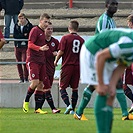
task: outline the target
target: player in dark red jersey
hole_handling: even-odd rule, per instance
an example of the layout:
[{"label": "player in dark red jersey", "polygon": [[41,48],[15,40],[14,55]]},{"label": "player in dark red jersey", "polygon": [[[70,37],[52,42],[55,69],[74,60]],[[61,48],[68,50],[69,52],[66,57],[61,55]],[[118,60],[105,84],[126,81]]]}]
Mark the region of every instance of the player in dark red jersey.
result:
[{"label": "player in dark red jersey", "polygon": [[[131,107],[129,111],[129,113],[132,113],[133,111],[133,90],[127,85],[133,86],[133,63],[130,67],[126,68],[125,72],[124,70],[123,79],[123,87],[125,95],[130,99],[132,103]],[[127,19],[128,27],[132,29],[133,29],[133,15],[129,15]]]},{"label": "player in dark red jersey", "polygon": [[50,21],[50,16],[47,14],[45,13],[40,16],[39,26],[33,27],[29,35],[28,46],[27,55],[27,59],[26,61],[29,72],[29,74],[31,82],[30,87],[29,85],[28,90],[26,96],[26,97],[23,104],[23,110],[26,114],[29,110],[29,100],[31,96],[34,92],[35,88],[36,89],[35,94],[35,112],[38,113],[44,114],[48,112],[44,111],[43,111],[40,109],[42,100],[43,92],[43,82],[46,75],[46,65],[45,50],[46,52],[49,48],[45,41],[45,33],[44,31],[48,25],[48,24]]},{"label": "player in dark red jersey", "polygon": [[54,77],[55,69],[54,62],[56,54],[57,56],[57,51],[59,43],[59,41],[53,37],[52,38],[53,28],[51,21],[48,26],[45,30],[45,39],[46,43],[49,47],[49,50],[46,51],[46,72],[47,76],[44,81],[44,91],[42,104],[42,106],[45,100],[46,99],[52,111],[52,113],[60,113],[60,109],[57,109],[54,104],[51,92],[51,85],[52,87]]},{"label": "player in dark red jersey", "polygon": [[[65,114],[69,114],[69,113],[73,114],[74,112],[75,107],[77,103],[78,97],[78,87],[80,75],[79,59],[79,55],[81,47],[84,42],[84,39],[80,37],[77,33],[79,25],[79,24],[76,20],[72,20],[74,21],[71,21],[68,27],[69,34],[65,35],[61,38],[61,40],[59,44],[59,50],[56,57],[55,61],[54,63],[56,67],[58,61],[62,56],[62,61],[61,72],[59,82],[61,96],[63,100],[67,107],[65,112],[63,113]],[[66,88],[70,86],[72,89],[72,91],[71,104],[70,104],[68,95],[66,89]]]},{"label": "player in dark red jersey", "polygon": [[0,32],[0,50],[6,42],[1,31]]}]

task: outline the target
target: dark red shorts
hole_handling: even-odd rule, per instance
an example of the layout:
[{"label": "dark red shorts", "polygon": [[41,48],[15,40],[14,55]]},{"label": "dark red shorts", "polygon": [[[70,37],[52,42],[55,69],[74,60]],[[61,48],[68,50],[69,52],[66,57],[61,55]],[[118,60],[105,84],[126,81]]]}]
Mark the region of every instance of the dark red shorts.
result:
[{"label": "dark red shorts", "polygon": [[126,68],[123,75],[122,80],[123,78],[123,84],[127,84],[126,85],[128,84],[133,85],[133,78],[131,66],[130,66]]},{"label": "dark red shorts", "polygon": [[51,88],[51,87],[53,83],[53,76],[46,76],[43,83],[44,83],[44,89],[48,89]]},{"label": "dark red shorts", "polygon": [[44,81],[44,79],[46,76],[46,65],[44,64],[37,64],[33,62],[29,62],[26,64],[28,69],[29,73],[30,80],[39,79],[40,81]]},{"label": "dark red shorts", "polygon": [[76,66],[72,65],[66,65],[68,66],[64,66],[61,70],[59,82],[60,88],[65,89],[68,87],[74,88],[78,88],[79,83],[80,73],[79,67],[77,64]]}]

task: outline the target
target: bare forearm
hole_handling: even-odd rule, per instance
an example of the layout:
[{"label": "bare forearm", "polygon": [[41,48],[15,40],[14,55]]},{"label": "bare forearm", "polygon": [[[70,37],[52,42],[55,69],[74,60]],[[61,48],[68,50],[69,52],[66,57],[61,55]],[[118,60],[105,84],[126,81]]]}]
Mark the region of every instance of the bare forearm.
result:
[{"label": "bare forearm", "polygon": [[113,85],[117,86],[115,85],[119,82],[118,81],[121,77],[126,67],[127,66],[122,65],[118,65],[120,66],[116,66],[118,67],[113,71],[112,76],[110,82],[111,87]]},{"label": "bare forearm", "polygon": [[99,53],[97,56],[97,58],[96,67],[98,79],[98,83],[100,84],[104,84],[103,77],[103,72],[105,61],[104,57],[100,55],[99,57]]},{"label": "bare forearm", "polygon": [[57,64],[59,60],[62,56],[64,53],[63,51],[59,50],[55,59],[54,64],[56,67],[57,65]]}]

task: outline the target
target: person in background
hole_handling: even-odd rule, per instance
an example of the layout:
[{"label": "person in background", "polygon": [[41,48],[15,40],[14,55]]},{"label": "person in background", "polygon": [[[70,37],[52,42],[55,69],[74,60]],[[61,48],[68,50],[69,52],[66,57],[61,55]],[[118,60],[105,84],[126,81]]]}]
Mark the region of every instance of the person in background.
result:
[{"label": "person in background", "polygon": [[29,109],[29,102],[30,98],[34,92],[35,100],[35,113],[45,114],[48,112],[46,111],[42,111],[41,109],[43,97],[43,89],[44,85],[43,82],[46,76],[46,57],[45,53],[49,48],[50,47],[46,44],[45,37],[45,30],[47,27],[50,21],[50,17],[47,13],[43,13],[40,17],[39,24],[31,29],[29,36],[28,42],[27,57],[26,62],[28,69],[31,82],[28,88],[27,93],[25,99],[23,103],[23,109],[24,113],[28,113]]},{"label": "person in background", "polygon": [[[97,93],[95,100],[94,111],[95,117],[96,119],[97,133],[111,133],[111,131],[113,123],[113,105],[115,97],[116,91],[116,86],[125,68],[130,65],[133,61],[133,30],[124,28],[115,28],[108,30],[104,31],[99,34],[97,34],[89,39],[84,44],[81,49],[80,55],[81,79],[81,83],[87,83],[89,88],[95,88]],[[133,115],[127,112],[122,118],[122,120],[133,120]],[[81,117],[75,114],[74,114],[76,119],[80,120],[82,118]]]},{"label": "person in background", "polygon": [[[133,90],[127,85],[129,85],[133,86],[133,64],[131,65],[125,69],[122,79],[123,79],[123,87],[125,95],[130,99],[132,103],[131,107],[128,112],[131,113],[133,112]],[[133,29],[133,14],[132,14],[128,16],[127,19],[128,27],[132,29]]]},{"label": "person in background", "polygon": [[[20,13],[18,16],[18,22],[15,24],[14,29],[13,37],[16,39],[28,39],[30,31],[31,30],[33,26],[26,17],[27,16],[23,13]],[[15,47],[14,51],[15,50],[16,61],[19,62],[26,62],[26,53],[28,45],[28,41],[15,41],[14,43]],[[17,64],[17,67],[20,79],[19,83],[28,82],[28,71],[26,65],[27,64]]]},{"label": "person in background", "polygon": [[54,77],[55,69],[54,63],[55,57],[57,54],[58,47],[59,43],[59,41],[53,37],[52,36],[53,31],[53,27],[51,22],[49,22],[49,24],[47,28],[45,30],[45,39],[46,43],[49,47],[49,50],[46,51],[46,72],[47,76],[44,81],[44,86],[43,91],[44,89],[43,97],[42,106],[44,103],[45,99],[46,99],[51,109],[53,114],[58,113],[60,113],[61,110],[56,108],[54,104],[53,97],[52,99],[51,89],[53,82]]},{"label": "person in background", "polygon": [[[77,103],[78,97],[78,89],[80,74],[79,57],[80,50],[83,43],[84,43],[84,39],[80,36],[79,36],[77,32],[78,32],[79,24],[76,20],[71,20],[68,27],[69,34],[65,35],[61,38],[61,40],[59,44],[59,50],[57,54],[56,58],[54,62],[55,66],[57,66],[58,61],[62,56],[62,61],[60,77],[59,82],[60,92],[62,100],[63,100],[67,107],[65,112],[63,113],[66,114],[74,114],[74,111]],[[71,87],[72,88],[71,105],[70,103],[67,91],[66,92],[67,87]]]},{"label": "person in background", "polygon": [[95,34],[101,33],[103,31],[107,29],[109,29],[116,28],[116,24],[113,18],[114,14],[117,12],[118,6],[118,1],[116,0],[105,0],[105,4],[106,10],[99,18],[96,25]]},{"label": "person in background", "polygon": [[4,38],[9,38],[10,36],[10,27],[12,19],[13,19],[14,24],[16,24],[18,19],[18,15],[20,12],[20,11],[22,8],[24,4],[24,1],[22,0],[1,0],[1,5],[3,10],[4,9],[5,12],[4,17],[4,22],[5,26],[4,31]]},{"label": "person in background", "polygon": [[0,16],[1,14],[2,9],[1,0],[0,1]]}]

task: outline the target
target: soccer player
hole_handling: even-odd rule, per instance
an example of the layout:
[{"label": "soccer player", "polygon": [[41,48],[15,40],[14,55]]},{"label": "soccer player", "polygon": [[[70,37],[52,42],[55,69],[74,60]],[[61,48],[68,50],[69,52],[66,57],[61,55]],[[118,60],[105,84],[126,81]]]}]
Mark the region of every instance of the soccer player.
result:
[{"label": "soccer player", "polygon": [[96,34],[102,32],[104,30],[109,29],[116,28],[116,24],[113,18],[114,15],[117,11],[118,5],[118,1],[116,0],[105,0],[106,11],[100,16],[97,22],[96,28],[95,32]]},{"label": "soccer player", "polygon": [[53,37],[52,36],[53,31],[53,27],[51,22],[50,21],[48,26],[45,30],[45,40],[47,45],[49,46],[49,50],[46,51],[46,72],[47,76],[44,81],[44,86],[43,91],[44,89],[43,97],[42,106],[45,100],[46,99],[52,111],[52,113],[60,113],[60,109],[58,109],[55,107],[51,92],[51,87],[53,83],[55,68],[54,63],[55,57],[57,54],[58,47],[59,43],[59,41]]},{"label": "soccer player", "polygon": [[[113,29],[104,31],[99,34],[97,34],[89,39],[89,40],[85,42],[81,49],[80,57],[81,77],[81,83],[88,83],[91,88],[95,88],[98,94],[96,95],[96,99],[94,107],[95,116],[96,118],[97,132],[100,133],[110,133],[113,120],[113,103],[115,96],[116,90],[116,86],[125,68],[130,65],[133,61],[133,30],[129,29],[119,28],[115,28]],[[133,120],[133,115],[128,113],[123,116],[122,120]],[[81,118],[76,115],[77,119]],[[118,62],[117,66],[115,64]]]},{"label": "soccer player", "polygon": [[[27,16],[23,13],[20,13],[18,16],[18,23],[15,24],[14,28],[13,37],[17,39],[28,39],[30,31],[33,27],[33,26],[26,17]],[[28,45],[28,42],[26,41],[15,41],[14,43],[15,47],[14,51],[15,50],[16,61],[18,62],[22,62],[20,61],[25,62],[26,60],[26,53]],[[26,82],[28,82],[28,71],[26,65],[27,64],[17,64],[17,67],[20,79],[19,83]]]},{"label": "soccer player", "polygon": [[[55,65],[56,66],[59,59],[62,57],[62,63],[60,76],[59,83],[61,97],[64,102],[65,103],[67,107],[65,112],[63,113],[65,114],[69,114],[69,113],[73,114],[74,112],[75,107],[77,103],[78,97],[78,87],[80,75],[79,60],[79,55],[81,47],[84,42],[84,39],[80,37],[77,33],[78,32],[79,24],[76,20],[72,20],[74,21],[70,21],[68,28],[69,34],[65,35],[61,38],[61,40],[59,44],[59,50],[58,52],[54,63]],[[71,104],[70,103],[68,94],[66,90],[69,85],[72,89]]]},{"label": "soccer player", "polygon": [[[125,95],[131,100],[132,104],[130,110],[127,112],[132,113],[133,111],[133,94],[132,90],[127,86],[129,85],[133,86],[133,73],[132,75],[133,71],[133,63],[132,65],[125,69],[123,76],[123,87]],[[127,19],[128,27],[132,29],[133,29],[133,15],[129,15]]]},{"label": "soccer player", "polygon": [[[26,97],[23,104],[23,111],[26,113],[28,113],[29,109],[29,101],[31,96],[34,92],[35,91],[35,113],[47,114],[46,113],[48,112],[40,110],[42,100],[43,92],[43,82],[46,75],[46,61],[45,50],[46,52],[49,48],[45,41],[45,32],[44,32],[48,25],[50,21],[50,16],[47,14],[45,13],[40,16],[40,18],[39,25],[32,28],[30,32],[28,42],[27,59],[26,61],[29,72],[29,74],[31,82],[30,87],[29,85],[28,90],[26,96]],[[34,90],[36,89],[36,91]]]},{"label": "soccer player", "polygon": [[[118,7],[118,3],[117,0],[106,0],[106,12],[102,14],[98,20],[96,28],[96,34],[101,33],[103,31],[107,29],[111,29],[116,27],[116,25],[114,19],[112,18],[114,14],[115,13],[116,13]],[[89,86],[89,87],[87,86],[84,90],[83,94],[83,98],[81,100],[80,105],[79,105],[77,110],[76,113],[81,119],[82,120],[86,120],[85,116],[83,115],[83,111],[84,109],[87,105],[90,100],[91,96],[95,89],[93,87]],[[122,82],[120,79],[119,81],[116,87],[117,87],[117,93],[116,98],[117,96],[118,101],[120,104],[122,112],[122,116],[126,116],[124,115],[127,114],[126,98],[125,97],[124,92],[122,88]]]}]

